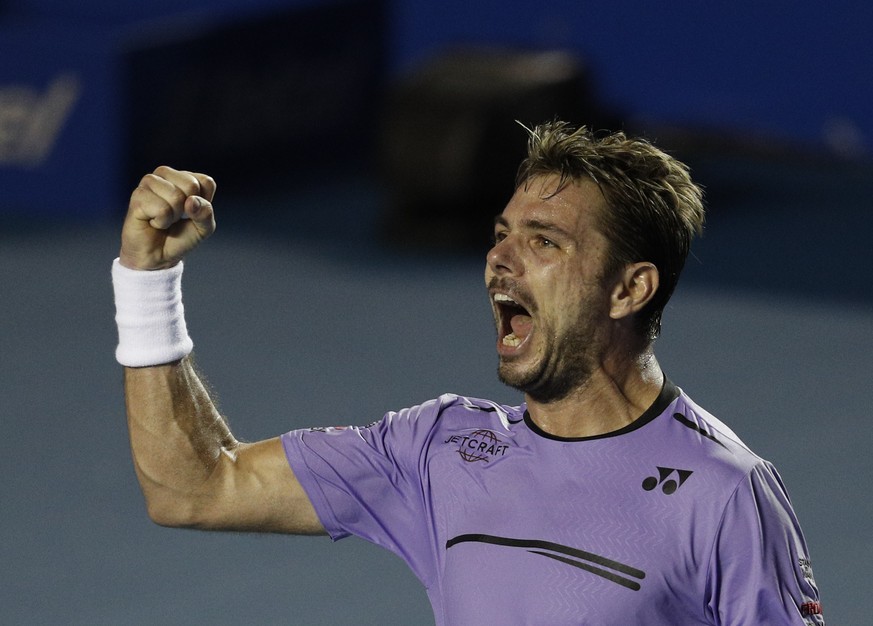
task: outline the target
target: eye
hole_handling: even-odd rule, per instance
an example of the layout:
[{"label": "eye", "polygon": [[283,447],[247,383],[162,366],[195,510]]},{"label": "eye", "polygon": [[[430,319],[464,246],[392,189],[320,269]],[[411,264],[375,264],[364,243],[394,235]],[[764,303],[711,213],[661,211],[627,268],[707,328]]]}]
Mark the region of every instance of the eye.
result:
[{"label": "eye", "polygon": [[547,237],[543,236],[538,236],[537,240],[537,244],[541,247],[546,248],[556,248],[558,247],[556,243]]},{"label": "eye", "polygon": [[505,239],[507,235],[505,231],[498,231],[493,234],[492,240],[492,244],[496,245]]}]

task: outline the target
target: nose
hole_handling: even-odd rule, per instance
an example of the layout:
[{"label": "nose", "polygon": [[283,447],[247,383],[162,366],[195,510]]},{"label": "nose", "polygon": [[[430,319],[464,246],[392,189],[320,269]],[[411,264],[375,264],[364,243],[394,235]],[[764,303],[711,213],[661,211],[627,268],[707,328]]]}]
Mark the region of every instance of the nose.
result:
[{"label": "nose", "polygon": [[507,235],[496,242],[489,251],[486,256],[487,269],[494,275],[513,275],[519,272],[520,265],[515,244],[511,235]]}]

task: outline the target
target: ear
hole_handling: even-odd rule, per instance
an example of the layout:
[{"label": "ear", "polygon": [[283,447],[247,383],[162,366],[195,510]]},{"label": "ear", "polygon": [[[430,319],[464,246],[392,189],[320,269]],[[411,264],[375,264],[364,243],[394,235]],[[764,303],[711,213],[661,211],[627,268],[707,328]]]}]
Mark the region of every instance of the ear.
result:
[{"label": "ear", "polygon": [[610,317],[617,320],[633,315],[642,309],[653,297],[659,286],[659,274],[657,268],[651,262],[641,262],[627,265],[618,275],[611,294],[610,307]]}]

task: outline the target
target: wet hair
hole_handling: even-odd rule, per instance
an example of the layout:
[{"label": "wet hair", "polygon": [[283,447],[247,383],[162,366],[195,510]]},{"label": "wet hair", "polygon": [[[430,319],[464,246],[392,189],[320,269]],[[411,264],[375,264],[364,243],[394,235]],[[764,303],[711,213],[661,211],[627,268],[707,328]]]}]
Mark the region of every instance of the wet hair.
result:
[{"label": "wet hair", "polygon": [[540,176],[559,175],[559,183],[554,194],[571,182],[589,179],[598,185],[606,201],[605,210],[598,212],[597,223],[609,242],[606,277],[625,266],[637,262],[652,262],[659,271],[659,287],[651,301],[637,315],[637,330],[651,340],[657,337],[660,331],[662,313],[675,288],[689,252],[693,236],[703,234],[704,212],[702,188],[692,181],[687,166],[643,139],[627,137],[623,132],[597,135],[585,127],[574,128],[565,122],[556,120],[529,129],[528,153],[519,168],[516,180],[517,188]]}]

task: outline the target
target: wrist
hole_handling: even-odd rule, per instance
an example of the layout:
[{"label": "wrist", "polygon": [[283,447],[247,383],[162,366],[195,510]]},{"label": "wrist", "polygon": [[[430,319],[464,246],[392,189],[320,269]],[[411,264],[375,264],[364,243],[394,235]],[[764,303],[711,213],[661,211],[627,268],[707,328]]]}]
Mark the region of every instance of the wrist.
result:
[{"label": "wrist", "polygon": [[148,271],[128,268],[119,257],[113,262],[112,275],[116,309],[116,320],[119,340],[116,352],[117,362],[129,367],[143,367],[169,363],[180,359],[189,354],[193,348],[193,343],[188,334],[182,305],[181,281],[183,269],[183,262],[168,268]]},{"label": "wrist", "polygon": [[175,260],[170,262],[158,263],[154,262],[150,263],[148,258],[144,259],[139,257],[134,254],[127,254],[122,246],[117,260],[120,265],[124,268],[137,271],[157,271],[172,268],[179,264],[182,260]]}]

